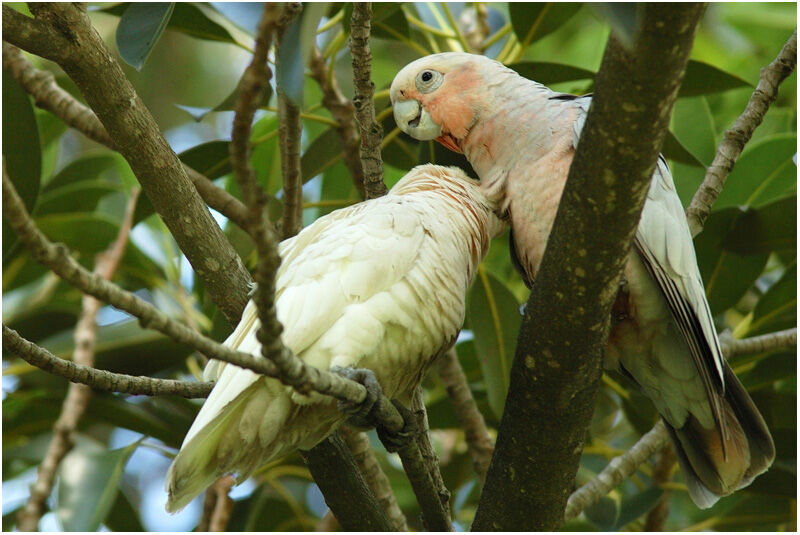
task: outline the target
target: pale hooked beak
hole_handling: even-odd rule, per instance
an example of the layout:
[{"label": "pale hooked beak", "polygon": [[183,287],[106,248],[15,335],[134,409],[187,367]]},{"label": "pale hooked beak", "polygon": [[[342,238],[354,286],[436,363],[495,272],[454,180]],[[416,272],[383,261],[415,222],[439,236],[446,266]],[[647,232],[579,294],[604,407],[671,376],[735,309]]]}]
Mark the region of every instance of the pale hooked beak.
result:
[{"label": "pale hooked beak", "polygon": [[435,123],[428,112],[420,106],[419,102],[413,99],[396,101],[393,107],[394,118],[397,124],[403,132],[418,140],[432,140],[442,136],[442,130],[441,126]]}]

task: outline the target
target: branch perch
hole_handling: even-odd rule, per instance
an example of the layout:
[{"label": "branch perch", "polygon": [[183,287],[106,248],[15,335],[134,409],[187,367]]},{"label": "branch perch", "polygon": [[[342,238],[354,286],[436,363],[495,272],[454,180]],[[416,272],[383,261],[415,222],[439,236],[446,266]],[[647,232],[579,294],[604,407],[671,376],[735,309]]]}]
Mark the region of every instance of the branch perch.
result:
[{"label": "branch perch", "polygon": [[719,145],[714,159],[707,171],[702,184],[694,196],[687,210],[687,216],[692,236],[696,235],[701,231],[714,203],[721,192],[726,180],[734,165],[755,130],[761,123],[770,106],[777,97],[779,86],[794,70],[796,64],[797,48],[796,29],[774,61],[761,70],[759,82],[744,111],[737,119],[732,127],[725,132],[723,141]]},{"label": "branch perch", "polygon": [[136,395],[158,396],[163,395],[174,395],[187,398],[207,398],[214,384],[206,381],[200,383],[129,375],[110,372],[78,364],[57,357],[45,349],[19,336],[17,332],[3,325],[3,349],[17,355],[28,363],[49,373],[63,377],[69,381],[86,385],[94,390],[98,390]]},{"label": "branch perch", "polygon": [[355,2],[353,6],[351,21],[351,34],[350,45],[354,75],[355,95],[353,101],[361,134],[361,157],[364,173],[364,188],[367,200],[387,194],[387,189],[383,179],[383,170],[381,152],[382,128],[376,121],[373,98],[374,94],[374,83],[371,78],[371,68],[372,56],[369,43],[372,12],[371,2]]},{"label": "branch perch", "polygon": [[591,505],[607,494],[626,478],[634,474],[639,466],[645,462],[668,444],[669,437],[664,422],[660,421],[629,450],[624,454],[613,459],[609,463],[595,478],[571,494],[568,500],[564,516],[565,521],[575,517],[587,507]]},{"label": "branch perch", "polygon": [[389,480],[381,468],[377,458],[373,451],[367,435],[363,432],[346,425],[341,427],[339,431],[351,452],[360,471],[372,492],[385,511],[393,526],[392,531],[409,531],[406,518],[399,506]]},{"label": "branch perch", "polygon": [[749,354],[766,352],[793,346],[797,345],[797,328],[793,328],[785,330],[754,337],[742,339],[735,339],[731,336],[721,336],[721,349],[727,358],[741,354]]}]

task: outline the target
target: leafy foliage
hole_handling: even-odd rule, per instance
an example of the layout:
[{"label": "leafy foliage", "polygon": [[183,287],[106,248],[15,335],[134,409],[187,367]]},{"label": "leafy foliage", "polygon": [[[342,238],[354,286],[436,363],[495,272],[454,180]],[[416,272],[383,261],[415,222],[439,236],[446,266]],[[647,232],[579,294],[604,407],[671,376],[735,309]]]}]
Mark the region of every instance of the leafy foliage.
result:
[{"label": "leafy foliage", "polygon": [[[462,49],[462,40],[556,90],[581,94],[590,91],[609,29],[633,32],[636,10],[614,6],[611,15],[573,3],[490,4],[486,23],[490,34],[470,37],[479,28],[475,7],[463,4],[445,6],[433,3],[374,3],[372,47],[377,116],[384,129],[384,170],[389,187],[416,163],[431,161],[467,167],[466,160],[434,143],[419,143],[399,132],[390,112],[387,88],[399,68],[422,54]],[[142,72],[129,74],[183,161],[239,196],[230,174],[228,145],[231,109],[238,95],[237,80],[247,61],[260,4],[127,4],[106,5],[90,14],[103,36],[115,35],[120,57]],[[752,143],[747,146],[695,245],[716,325],[742,338],[796,325],[796,77],[789,77]],[[65,464],[43,526],[53,529],[188,530],[198,525],[199,503],[173,518],[161,514],[166,497],[160,494],[166,465],[196,413],[199,404],[181,399],[141,399],[124,395],[95,394],[78,431],[78,445]],[[3,152],[8,172],[39,225],[51,239],[65,243],[86,267],[114,238],[135,177],[121,156],[90,144],[48,113],[34,110],[30,99],[8,74],[3,76]],[[712,4],[700,29],[664,150],[685,205],[697,188],[723,134],[745,107],[761,68],[772,60],[796,24],[796,8],[789,4]],[[672,476],[666,529],[775,530],[796,528],[796,366],[793,352],[736,357],[732,362],[771,427],[779,450],[775,467],[750,486],[703,512],[690,503],[679,473]],[[286,39],[277,82],[303,110],[304,223],[360,199],[342,159],[341,145],[317,85],[302,70],[315,39],[345,95],[352,96],[351,58],[346,45],[352,4],[309,4]],[[491,428],[499,425],[520,318],[518,308],[528,294],[509,261],[507,235],[496,239],[469,296],[465,334],[456,347],[477,404]],[[144,197],[137,210],[133,239],[114,280],[175,317],[190,320],[220,341],[230,331]],[[65,392],[65,383],[4,354],[3,413],[4,529],[12,529],[34,467],[41,461]],[[80,293],[55,279],[14,244],[16,238],[4,222],[3,264],[4,322],[66,359],[74,350],[73,330],[80,307]],[[261,469],[251,484],[238,489],[230,530],[311,530],[326,510],[320,496],[297,454]],[[201,366],[196,355],[108,307],[100,312],[96,366],[106,369],[161,377],[185,377]],[[653,425],[656,416],[651,404],[621,374],[606,374],[578,480],[587,481]],[[457,523],[468,528],[477,506],[479,488],[456,416],[438,377],[431,373],[424,383],[430,422]],[[637,530],[665,490],[651,485],[652,466],[648,465],[564,529]],[[273,89],[265,98],[253,129],[253,166],[271,201],[271,217],[281,212],[281,176]],[[420,530],[418,506],[395,456],[386,454],[371,432],[376,452],[412,527]],[[219,218],[246,265],[253,266],[252,242],[240,229]]]}]

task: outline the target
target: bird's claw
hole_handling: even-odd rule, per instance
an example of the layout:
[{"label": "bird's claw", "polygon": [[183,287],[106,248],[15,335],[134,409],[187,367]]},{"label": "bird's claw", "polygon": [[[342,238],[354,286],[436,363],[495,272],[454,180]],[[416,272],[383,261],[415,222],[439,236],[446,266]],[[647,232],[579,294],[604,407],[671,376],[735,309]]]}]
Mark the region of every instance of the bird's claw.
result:
[{"label": "bird's claw", "polygon": [[374,426],[373,419],[371,416],[376,403],[381,397],[382,391],[380,384],[372,371],[368,369],[362,368],[357,369],[350,367],[343,368],[337,366],[330,368],[330,371],[357,382],[361,384],[365,387],[367,394],[364,400],[359,403],[354,403],[344,400],[338,400],[338,409],[343,413],[349,416],[348,423],[353,426],[361,428],[369,428]]},{"label": "bird's claw", "polygon": [[413,439],[417,431],[417,425],[414,413],[404,406],[397,400],[391,400],[392,403],[403,418],[404,423],[403,428],[396,432],[391,431],[382,426],[377,426],[376,431],[379,438],[387,451],[393,453],[398,451]]}]

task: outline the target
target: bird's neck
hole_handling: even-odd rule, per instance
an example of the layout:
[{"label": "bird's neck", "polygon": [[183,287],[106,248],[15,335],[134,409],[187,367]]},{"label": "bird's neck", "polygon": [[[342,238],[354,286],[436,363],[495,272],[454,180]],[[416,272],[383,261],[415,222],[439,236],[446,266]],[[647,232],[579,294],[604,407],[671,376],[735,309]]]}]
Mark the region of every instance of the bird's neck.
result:
[{"label": "bird's neck", "polygon": [[549,98],[556,94],[548,88],[519,76],[515,75],[503,83],[489,88],[488,97],[484,102],[491,103],[480,110],[481,114],[462,144],[462,150],[480,178],[485,191],[495,198],[503,194],[508,173],[522,165],[534,165],[562,144],[565,135],[571,135],[571,125],[574,118],[571,104]]}]

